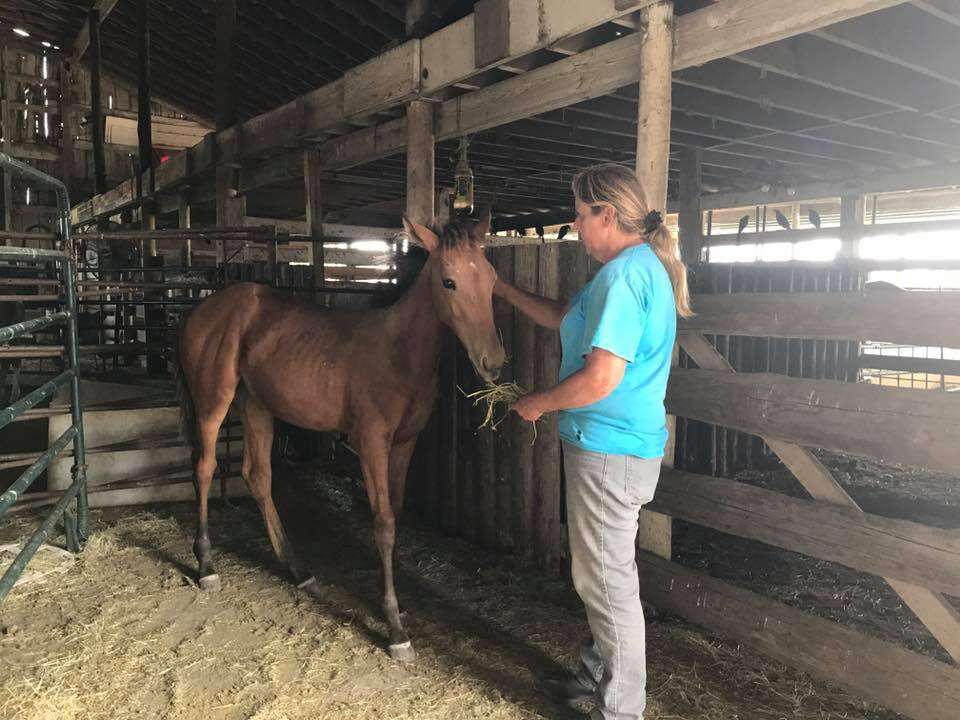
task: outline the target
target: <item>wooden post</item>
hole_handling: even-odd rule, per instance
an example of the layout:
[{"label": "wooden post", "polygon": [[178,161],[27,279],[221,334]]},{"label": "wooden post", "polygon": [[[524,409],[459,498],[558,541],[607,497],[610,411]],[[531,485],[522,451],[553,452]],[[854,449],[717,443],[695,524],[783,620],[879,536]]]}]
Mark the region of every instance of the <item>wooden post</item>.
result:
[{"label": "wooden post", "polygon": [[[13,138],[12,134],[14,125],[9,107],[11,84],[8,79],[8,52],[6,46],[1,46],[0,51],[0,137],[2,141],[0,147],[4,153],[9,154]],[[3,186],[3,212],[2,221],[3,229],[10,231],[14,229],[12,219],[13,200],[12,175],[9,171],[0,170]],[[4,241],[6,245],[12,244],[12,240],[8,239]]]},{"label": "wooden post", "polygon": [[[237,119],[236,45],[238,29],[236,0],[216,0],[216,57],[215,78],[216,82],[215,113],[216,131],[221,131],[235,124]],[[245,211],[245,200],[238,192],[239,181],[237,168],[219,163],[216,168],[215,183],[217,226],[242,226]],[[225,246],[225,240],[216,240],[217,264],[221,266],[232,257],[237,249]],[[224,280],[228,279],[224,266]]]},{"label": "wooden post", "polygon": [[215,76],[216,80],[215,117],[216,128],[218,132],[237,123],[238,90],[236,72],[236,60],[238,28],[236,0],[216,0],[216,59]]},{"label": "wooden post", "polygon": [[681,247],[681,257],[690,267],[699,263],[703,244],[701,196],[702,152],[701,148],[687,148],[680,155],[680,201],[678,222]]},{"label": "wooden post", "polygon": [[[139,169],[138,183],[141,199],[149,195],[153,189],[152,131],[151,120],[150,79],[149,0],[138,0],[137,7],[138,57],[138,117]],[[142,180],[144,172],[147,172],[148,187],[143,187]],[[149,226],[149,218],[142,215],[141,219],[145,228]],[[145,215],[152,214],[149,209]]]},{"label": "wooden post", "polygon": [[[104,149],[104,120],[101,93],[101,54],[100,31],[100,11],[95,7],[89,11],[89,35],[90,39],[89,56],[91,89],[90,93],[91,101],[91,119],[94,167],[95,193],[99,195],[107,191]],[[68,89],[63,86],[61,96],[65,98]],[[66,117],[66,108],[61,111]],[[66,126],[64,130],[66,136]]]},{"label": "wooden post", "polygon": [[[673,2],[664,2],[644,8],[640,13],[639,30],[641,35],[636,172],[645,190],[650,207],[664,212],[666,207],[672,100],[673,18]],[[672,523],[670,516],[642,510],[638,543],[640,548],[669,559],[671,555]],[[667,421],[670,437],[664,458],[664,466],[673,467],[676,419],[669,415]]]},{"label": "wooden post", "polygon": [[[182,229],[190,229],[192,220],[191,213],[190,190],[188,188],[181,190],[178,196],[178,227]],[[183,242],[181,262],[185,268],[192,267],[192,239],[188,239]]]},{"label": "wooden post", "polygon": [[[841,227],[862,226],[864,222],[865,199],[863,195],[846,195],[841,197],[841,214],[840,221]],[[860,239],[856,238],[844,238],[841,243],[840,256],[846,258],[855,258],[859,256]]]},{"label": "wooden post", "polygon": [[306,220],[308,232],[312,240],[313,272],[314,300],[318,303],[325,286],[323,234],[322,223],[322,195],[320,178],[321,172],[319,153],[315,148],[309,148],[304,151],[304,179],[306,198]]},{"label": "wooden post", "polygon": [[411,220],[423,224],[429,224],[433,221],[435,209],[434,178],[435,177],[433,108],[431,103],[417,100],[410,103],[407,108],[407,141],[406,214]]}]

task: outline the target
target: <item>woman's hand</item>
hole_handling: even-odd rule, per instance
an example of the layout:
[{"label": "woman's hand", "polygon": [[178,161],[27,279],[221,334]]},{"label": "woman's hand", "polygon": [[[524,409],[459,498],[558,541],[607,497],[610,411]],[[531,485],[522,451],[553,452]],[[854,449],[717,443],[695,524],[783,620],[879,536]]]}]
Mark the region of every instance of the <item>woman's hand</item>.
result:
[{"label": "woman's hand", "polygon": [[536,422],[543,414],[543,410],[539,407],[539,393],[530,393],[518,399],[510,408],[524,419],[531,422]]}]

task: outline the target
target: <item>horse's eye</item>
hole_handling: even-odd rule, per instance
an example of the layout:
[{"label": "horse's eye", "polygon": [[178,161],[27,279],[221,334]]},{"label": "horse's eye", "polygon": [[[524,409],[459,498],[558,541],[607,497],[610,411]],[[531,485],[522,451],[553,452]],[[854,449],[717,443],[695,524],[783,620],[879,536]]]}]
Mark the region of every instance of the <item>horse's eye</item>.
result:
[{"label": "horse's eye", "polygon": [[443,281],[443,287],[450,290],[456,290],[456,284],[454,280],[450,278],[444,278]]}]

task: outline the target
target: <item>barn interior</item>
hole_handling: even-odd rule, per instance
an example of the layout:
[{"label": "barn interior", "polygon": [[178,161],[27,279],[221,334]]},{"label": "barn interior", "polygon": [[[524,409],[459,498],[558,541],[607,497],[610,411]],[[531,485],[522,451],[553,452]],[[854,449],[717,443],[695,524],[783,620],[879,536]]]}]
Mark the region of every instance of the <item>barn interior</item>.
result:
[{"label": "barn interior", "polygon": [[[694,294],[695,317],[682,322],[668,394],[672,447],[655,501],[642,513],[638,552],[642,599],[650,606],[651,717],[954,718],[960,695],[960,421],[960,57],[958,0],[605,0],[591,3],[533,0],[0,0],[0,327],[38,323],[0,336],[0,548],[15,569],[1,580],[0,650],[13,658],[10,690],[0,690],[0,715],[18,718],[111,717],[143,707],[170,717],[550,717],[562,711],[537,691],[537,678],[575,661],[569,640],[586,627],[570,585],[560,444],[555,416],[532,426],[509,415],[493,433],[468,394],[482,385],[452,335],[441,354],[438,401],[413,457],[400,545],[401,595],[423,657],[417,667],[397,666],[385,653],[370,523],[356,458],[343,438],[277,425],[274,493],[324,582],[321,598],[303,597],[274,559],[243,478],[240,422],[231,417],[221,431],[214,525],[225,557],[224,591],[212,600],[196,587],[188,537],[193,533],[192,461],[179,436],[174,381],[176,328],[192,306],[238,280],[270,284],[322,306],[341,310],[391,302],[412,267],[400,218],[444,222],[459,209],[493,211],[486,255],[500,276],[532,292],[568,299],[599,269],[577,243],[571,178],[600,161],[633,167],[679,240]],[[554,384],[561,356],[557,337],[495,300],[494,317],[510,360],[502,379],[532,390]],[[230,666],[221,683],[190,675],[195,667]]]}]

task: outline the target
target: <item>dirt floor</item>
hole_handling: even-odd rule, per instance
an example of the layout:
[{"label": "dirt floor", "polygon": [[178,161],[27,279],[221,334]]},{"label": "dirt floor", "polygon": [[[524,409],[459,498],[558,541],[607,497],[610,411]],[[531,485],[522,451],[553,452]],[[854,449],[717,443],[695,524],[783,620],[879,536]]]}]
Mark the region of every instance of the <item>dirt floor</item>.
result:
[{"label": "dirt floor", "polygon": [[[320,599],[298,592],[273,556],[256,507],[246,500],[229,507],[214,503],[211,532],[224,589],[207,595],[194,586],[193,507],[185,504],[93,511],[93,536],[78,561],[40,558],[30,568],[38,573],[55,566],[64,571],[16,588],[0,609],[0,719],[15,720],[148,718],[232,720],[354,719],[573,718],[573,714],[537,690],[536,682],[568,668],[587,625],[577,599],[563,581],[544,578],[526,566],[438,535],[407,518],[402,527],[398,591],[419,659],[412,665],[395,664],[385,652],[385,625],[380,619],[379,564],[372,541],[370,515],[349,479],[307,477],[279,482],[278,503],[292,536],[324,585]],[[661,615],[649,625],[649,720],[825,719],[856,718],[891,720],[897,716],[714,637],[679,620]],[[26,536],[37,516],[17,513],[0,531],[0,543]]]}]

